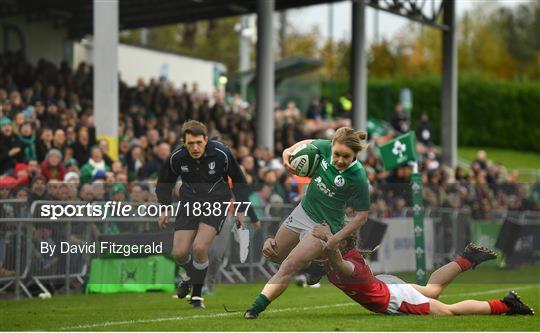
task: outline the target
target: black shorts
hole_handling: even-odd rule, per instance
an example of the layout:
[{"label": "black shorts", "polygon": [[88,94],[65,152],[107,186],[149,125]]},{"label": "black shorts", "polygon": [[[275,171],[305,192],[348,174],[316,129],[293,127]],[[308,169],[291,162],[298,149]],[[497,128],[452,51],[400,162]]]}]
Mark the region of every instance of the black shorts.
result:
[{"label": "black shorts", "polygon": [[198,230],[199,223],[203,223],[210,226],[214,227],[216,230],[216,234],[220,234],[220,232],[226,220],[227,216],[180,216],[182,215],[176,217],[175,224],[175,231],[180,230]]}]

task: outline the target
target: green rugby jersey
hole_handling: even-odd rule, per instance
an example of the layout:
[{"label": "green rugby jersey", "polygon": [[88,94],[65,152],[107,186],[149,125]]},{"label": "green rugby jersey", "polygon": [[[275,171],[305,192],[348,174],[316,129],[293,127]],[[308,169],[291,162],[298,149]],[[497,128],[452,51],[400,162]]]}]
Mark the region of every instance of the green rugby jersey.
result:
[{"label": "green rugby jersey", "polygon": [[327,222],[334,234],[343,228],[345,212],[345,208],[347,204],[351,205],[355,211],[367,211],[370,207],[369,187],[367,177],[364,169],[360,162],[356,160],[346,169],[342,171],[338,171],[336,167],[331,163],[331,140],[314,140],[312,143],[319,149],[321,157],[321,161],[311,181],[301,202],[303,208],[311,219],[317,223]]}]

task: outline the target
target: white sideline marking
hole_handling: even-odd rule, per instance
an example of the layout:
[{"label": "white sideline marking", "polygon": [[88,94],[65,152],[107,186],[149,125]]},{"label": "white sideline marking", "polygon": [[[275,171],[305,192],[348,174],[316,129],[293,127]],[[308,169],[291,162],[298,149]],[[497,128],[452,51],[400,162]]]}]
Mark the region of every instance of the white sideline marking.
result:
[{"label": "white sideline marking", "polygon": [[[176,321],[188,319],[203,319],[223,317],[234,316],[243,316],[242,312],[217,313],[215,314],[200,315],[176,317],[170,317],[151,319],[132,320],[112,322],[106,322],[94,324],[72,326],[59,328],[58,330],[69,330],[90,328],[114,326],[115,325],[125,325],[147,323],[151,323],[169,321]],[[357,303],[343,303],[339,304],[315,306],[299,307],[270,310],[266,311],[266,313],[277,313],[298,310],[307,310],[320,309],[358,305]]]},{"label": "white sideline marking", "polygon": [[[467,296],[473,296],[489,294],[500,292],[507,292],[513,290],[512,288],[498,288],[500,289],[495,289],[483,291],[475,292],[464,293],[452,294],[444,294],[439,297],[442,298],[452,296],[462,297]],[[518,289],[522,290],[525,289],[529,289],[539,286],[537,285],[525,285],[525,286],[515,288],[513,289]]]},{"label": "white sideline marking", "polygon": [[[57,330],[67,330],[88,329],[100,327],[105,327],[123,325],[142,324],[171,321],[177,321],[189,319],[203,319],[236,316],[240,317],[242,312],[236,312],[232,313],[219,313],[203,315],[169,317],[150,319],[129,320],[123,321],[109,321],[100,323],[62,327]],[[293,311],[301,311],[322,309],[351,306],[359,306],[358,303],[352,302],[347,303],[343,303],[328,305],[297,307],[269,310],[265,313],[277,313]],[[448,297],[461,297],[481,295],[508,291],[512,288],[501,288],[476,292],[449,294],[441,295],[441,298]],[[519,290],[530,289],[539,286],[537,285],[526,285],[524,286],[516,287],[515,290]]]}]

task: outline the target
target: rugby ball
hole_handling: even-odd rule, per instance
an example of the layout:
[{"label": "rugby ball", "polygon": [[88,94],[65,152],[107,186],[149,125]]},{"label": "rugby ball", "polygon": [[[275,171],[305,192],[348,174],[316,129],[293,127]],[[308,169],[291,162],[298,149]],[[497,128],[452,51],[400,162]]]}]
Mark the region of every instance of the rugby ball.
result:
[{"label": "rugby ball", "polygon": [[293,151],[289,159],[289,163],[295,171],[296,175],[303,177],[312,177],[320,162],[320,157],[318,148],[312,144],[302,144]]}]

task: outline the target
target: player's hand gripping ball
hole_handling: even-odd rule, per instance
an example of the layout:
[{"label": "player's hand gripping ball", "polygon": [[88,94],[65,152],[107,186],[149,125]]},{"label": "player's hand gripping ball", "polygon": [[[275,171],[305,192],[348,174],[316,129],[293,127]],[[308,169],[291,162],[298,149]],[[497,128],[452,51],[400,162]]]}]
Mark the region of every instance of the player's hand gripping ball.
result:
[{"label": "player's hand gripping ball", "polygon": [[318,148],[312,144],[302,144],[293,151],[289,159],[289,163],[295,171],[297,176],[304,177],[312,177],[320,162],[320,156]]}]

